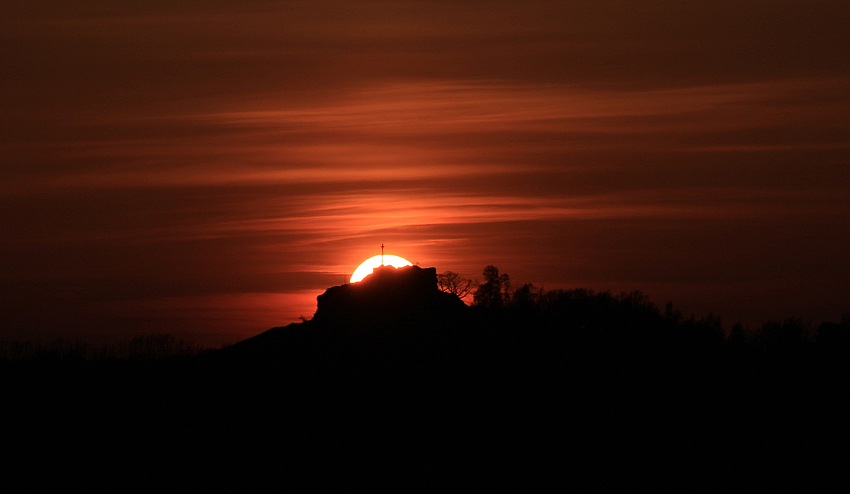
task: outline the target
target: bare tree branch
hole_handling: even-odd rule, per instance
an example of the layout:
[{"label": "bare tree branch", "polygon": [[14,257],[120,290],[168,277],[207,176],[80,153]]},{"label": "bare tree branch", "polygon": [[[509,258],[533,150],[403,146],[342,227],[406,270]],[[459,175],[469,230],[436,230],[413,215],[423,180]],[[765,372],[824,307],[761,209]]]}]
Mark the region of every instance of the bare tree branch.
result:
[{"label": "bare tree branch", "polygon": [[451,271],[447,271],[437,275],[437,280],[439,289],[444,292],[453,294],[462,300],[470,294],[471,294],[475,286],[475,282],[472,280],[466,279],[462,277],[457,273]]}]

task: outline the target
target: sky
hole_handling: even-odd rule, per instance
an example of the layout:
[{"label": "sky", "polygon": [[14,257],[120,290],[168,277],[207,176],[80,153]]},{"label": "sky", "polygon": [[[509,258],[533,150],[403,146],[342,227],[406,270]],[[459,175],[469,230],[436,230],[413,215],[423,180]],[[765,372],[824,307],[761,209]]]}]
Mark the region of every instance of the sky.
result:
[{"label": "sky", "polygon": [[727,327],[739,321],[753,328],[769,319],[839,320],[850,305],[850,3],[830,1],[735,0],[693,1],[249,1],[205,0],[93,1],[13,0],[0,6],[0,291],[0,338],[112,340],[141,334],[170,333],[206,344],[231,343],[314,314],[318,294],[347,280],[359,263],[385,249],[421,265],[480,279],[485,265],[495,265],[513,281],[550,289],[641,290],[660,306],[670,301],[687,315],[719,315]]}]

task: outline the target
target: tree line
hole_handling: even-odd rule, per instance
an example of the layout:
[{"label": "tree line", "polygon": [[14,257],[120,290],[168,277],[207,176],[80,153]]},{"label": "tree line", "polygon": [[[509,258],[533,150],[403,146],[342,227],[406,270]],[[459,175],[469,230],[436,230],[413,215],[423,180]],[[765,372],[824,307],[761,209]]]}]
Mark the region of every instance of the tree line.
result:
[{"label": "tree line", "polygon": [[580,288],[569,290],[546,290],[529,283],[512,285],[510,276],[491,264],[483,269],[483,283],[467,279],[452,271],[437,274],[439,290],[456,295],[462,300],[471,298],[471,307],[481,315],[498,312],[499,318],[507,324],[549,329],[570,329],[592,334],[616,335],[626,338],[642,338],[651,342],[661,337],[690,345],[723,345],[757,347],[763,350],[781,352],[810,344],[835,348],[850,347],[850,312],[844,314],[839,322],[824,322],[818,325],[793,316],[782,320],[770,320],[755,328],[748,328],[737,322],[726,332],[720,318],[712,313],[702,318],[686,317],[669,302],[661,309],[640,291],[616,294]]}]

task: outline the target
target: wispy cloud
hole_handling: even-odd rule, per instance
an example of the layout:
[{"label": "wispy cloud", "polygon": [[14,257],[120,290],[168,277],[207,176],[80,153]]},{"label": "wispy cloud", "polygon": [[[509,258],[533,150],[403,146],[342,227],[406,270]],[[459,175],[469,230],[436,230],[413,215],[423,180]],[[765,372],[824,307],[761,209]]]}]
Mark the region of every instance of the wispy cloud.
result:
[{"label": "wispy cloud", "polygon": [[[115,135],[89,140],[80,138],[68,143],[9,145],[24,163],[58,158],[68,166],[21,168],[3,184],[4,193],[23,193],[35,187],[163,187],[325,182],[355,183],[402,182],[481,175],[561,171],[580,161],[579,153],[623,151],[632,153],[684,151],[770,149],[781,146],[803,149],[843,149],[849,144],[828,115],[818,121],[823,106],[799,101],[800,90],[815,95],[847,87],[846,81],[813,81],[785,80],[761,83],[721,85],[659,91],[598,91],[549,85],[517,85],[504,82],[427,82],[380,85],[351,92],[332,103],[287,109],[285,103],[266,101],[264,110],[237,110],[195,115],[172,116],[165,119],[105,123],[100,127]],[[799,142],[790,143],[783,129],[804,118],[825,129],[831,138],[798,136]],[[171,136],[132,138],[134,134],[165,123],[174,130]],[[850,114],[850,107],[832,107],[827,115]],[[741,142],[747,135],[756,136],[757,142]],[[599,158],[593,166],[607,166]]]}]

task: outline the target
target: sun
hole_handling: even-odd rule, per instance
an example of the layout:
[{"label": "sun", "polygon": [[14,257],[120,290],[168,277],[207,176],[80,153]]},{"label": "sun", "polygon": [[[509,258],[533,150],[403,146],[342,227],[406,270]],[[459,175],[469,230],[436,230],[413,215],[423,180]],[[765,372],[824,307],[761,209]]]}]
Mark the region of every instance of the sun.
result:
[{"label": "sun", "polygon": [[411,262],[399,256],[391,255],[375,255],[359,265],[350,278],[351,283],[359,282],[364,278],[372,273],[373,269],[382,265],[389,265],[397,268],[407,266],[412,266]]}]

